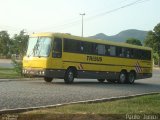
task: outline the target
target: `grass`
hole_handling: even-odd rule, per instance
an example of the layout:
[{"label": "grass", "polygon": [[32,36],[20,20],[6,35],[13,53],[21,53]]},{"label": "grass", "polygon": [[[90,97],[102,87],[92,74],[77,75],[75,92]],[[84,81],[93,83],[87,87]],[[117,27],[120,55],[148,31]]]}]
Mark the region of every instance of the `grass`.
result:
[{"label": "grass", "polygon": [[89,103],[80,104],[68,105],[60,107],[48,109],[37,110],[29,112],[24,113],[27,114],[51,114],[55,113],[70,114],[138,114],[142,113],[141,114],[145,113],[149,114],[154,113],[159,113],[160,109],[160,94],[156,95],[150,95],[139,97],[129,99],[125,99],[121,100],[107,102],[97,103],[93,103],[87,104]]},{"label": "grass", "polygon": [[78,104],[68,105],[60,107],[44,109],[36,110],[23,113],[19,114],[22,116],[31,116],[35,119],[37,117],[41,118],[46,119],[52,118],[54,120],[55,116],[59,118],[60,120],[62,119],[66,120],[71,119],[71,118],[76,116],[76,120],[79,119],[88,119],[90,120],[92,118],[98,119],[102,119],[108,117],[110,117],[110,120],[115,119],[124,119],[126,114],[142,114],[140,115],[149,114],[159,114],[160,108],[160,94],[155,94],[157,95],[150,95],[139,97],[137,97],[129,99],[125,99],[114,101],[98,103],[94,103],[86,104],[88,103],[82,104]]},{"label": "grass", "polygon": [[5,79],[16,78],[20,78],[21,76],[16,72],[14,68],[0,68],[0,79]]}]

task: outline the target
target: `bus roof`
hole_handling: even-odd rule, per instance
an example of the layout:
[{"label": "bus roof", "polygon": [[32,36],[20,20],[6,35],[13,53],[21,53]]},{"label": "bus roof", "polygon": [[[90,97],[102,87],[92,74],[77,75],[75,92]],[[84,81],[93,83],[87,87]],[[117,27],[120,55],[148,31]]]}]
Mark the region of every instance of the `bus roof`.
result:
[{"label": "bus roof", "polygon": [[133,45],[121,42],[115,42],[108,40],[96,39],[84,37],[75,36],[67,33],[55,33],[47,32],[49,33],[45,32],[47,33],[40,33],[32,34],[31,37],[42,36],[48,37],[46,36],[51,37],[55,37],[53,36],[57,37],[68,38],[76,40],[86,41],[87,42],[91,42],[103,44],[107,44],[115,46],[120,46],[124,47],[133,48],[147,50],[152,50],[151,48],[142,46]]}]

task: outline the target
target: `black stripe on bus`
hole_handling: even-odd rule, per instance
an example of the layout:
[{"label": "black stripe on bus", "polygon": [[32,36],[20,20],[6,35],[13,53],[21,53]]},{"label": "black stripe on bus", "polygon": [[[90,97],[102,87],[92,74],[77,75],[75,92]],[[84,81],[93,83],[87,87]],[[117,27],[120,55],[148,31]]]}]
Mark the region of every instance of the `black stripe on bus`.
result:
[{"label": "black stripe on bus", "polygon": [[[123,65],[109,64],[108,64],[94,63],[83,62],[71,61],[63,61],[63,62],[76,63],[86,64],[99,65],[112,66],[121,66],[130,67],[134,67],[136,66],[131,66]],[[141,68],[152,68],[150,67],[142,67],[141,65]]]},{"label": "black stripe on bus", "polygon": [[[119,73],[121,72],[113,71],[103,71],[89,70],[76,70],[78,71],[85,72],[83,71],[88,72],[98,72],[96,73],[105,72],[111,73],[109,72],[115,73]],[[66,69],[55,69],[49,68],[45,70],[52,71],[64,71],[65,73]],[[137,73],[140,74],[149,74],[147,73]]]}]

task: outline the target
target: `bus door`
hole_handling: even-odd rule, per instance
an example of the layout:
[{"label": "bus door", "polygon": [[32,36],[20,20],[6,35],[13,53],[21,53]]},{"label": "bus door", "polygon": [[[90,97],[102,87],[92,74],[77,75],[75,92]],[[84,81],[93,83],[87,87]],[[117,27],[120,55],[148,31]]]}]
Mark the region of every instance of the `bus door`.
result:
[{"label": "bus door", "polygon": [[60,38],[54,38],[53,42],[52,55],[52,68],[57,69],[62,69],[62,39]]}]

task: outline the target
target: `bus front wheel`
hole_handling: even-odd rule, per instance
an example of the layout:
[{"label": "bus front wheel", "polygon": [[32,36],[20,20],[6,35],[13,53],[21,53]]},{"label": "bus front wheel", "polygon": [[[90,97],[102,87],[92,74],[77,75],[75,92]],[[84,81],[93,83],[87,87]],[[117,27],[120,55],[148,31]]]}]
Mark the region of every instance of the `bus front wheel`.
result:
[{"label": "bus front wheel", "polygon": [[44,77],[45,82],[52,82],[53,78],[48,77]]},{"label": "bus front wheel", "polygon": [[64,80],[66,84],[68,84],[73,83],[74,79],[74,70],[72,69],[68,69],[65,74]]}]

